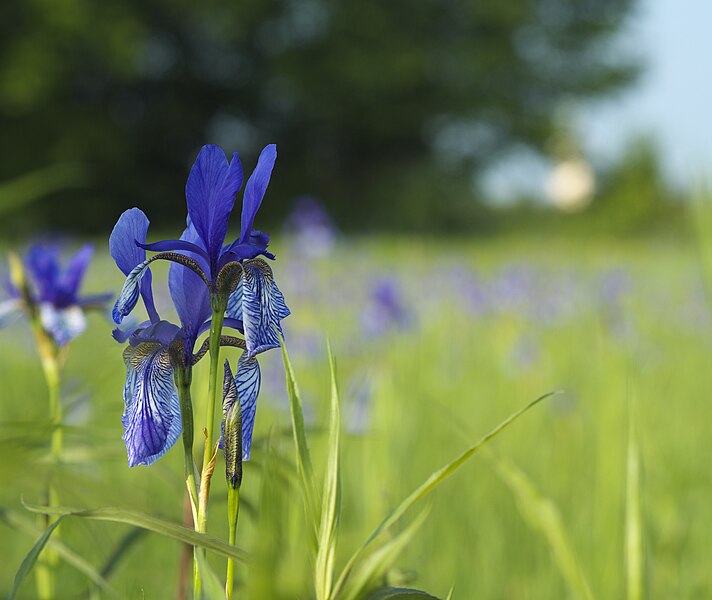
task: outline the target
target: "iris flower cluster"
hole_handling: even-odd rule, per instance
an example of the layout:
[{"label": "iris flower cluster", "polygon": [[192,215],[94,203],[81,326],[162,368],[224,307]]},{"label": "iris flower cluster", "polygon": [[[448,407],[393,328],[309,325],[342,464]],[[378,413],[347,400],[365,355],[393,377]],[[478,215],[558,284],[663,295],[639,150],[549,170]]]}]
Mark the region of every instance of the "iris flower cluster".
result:
[{"label": "iris flower cluster", "polygon": [[[238,238],[227,243],[228,222],[243,182],[243,168],[236,152],[229,162],[222,149],[212,144],[202,148],[190,172],[186,185],[187,225],[180,239],[147,243],[148,219],[140,209],[132,208],[121,215],[110,237],[110,253],[126,278],[113,310],[113,319],[118,326],[142,299],[148,320],[127,329],[116,329],[113,334],[117,342],[129,342],[124,352],[126,371],[123,423],[129,466],[150,465],[170,449],[186,427],[192,428],[192,408],[179,393],[182,385],[190,381],[190,368],[209,351],[217,356],[220,345],[243,348],[233,381],[240,410],[242,460],[249,460],[257,397],[260,386],[259,354],[280,344],[281,320],[290,314],[266,259],[276,258],[267,249],[270,236],[252,227],[263,199],[276,158],[276,147],[270,144],[263,151],[245,187],[241,211],[241,228]],[[180,323],[169,322],[159,315],[153,298],[151,264],[158,260],[169,260],[168,289]],[[199,337],[208,331],[210,335],[201,345],[197,345]],[[224,334],[226,328],[241,333],[242,337]],[[229,394],[233,405],[235,394]]]},{"label": "iris flower cluster", "polygon": [[38,324],[42,332],[57,348],[63,348],[86,329],[87,323],[85,313],[89,310],[101,310],[112,295],[80,295],[80,288],[93,254],[93,247],[88,243],[70,258],[65,268],[62,267],[60,247],[56,244],[38,243],[31,247],[22,261],[15,256],[11,261],[11,277],[5,284],[7,298],[0,302],[0,326],[10,323],[17,317],[24,314],[34,323]]}]

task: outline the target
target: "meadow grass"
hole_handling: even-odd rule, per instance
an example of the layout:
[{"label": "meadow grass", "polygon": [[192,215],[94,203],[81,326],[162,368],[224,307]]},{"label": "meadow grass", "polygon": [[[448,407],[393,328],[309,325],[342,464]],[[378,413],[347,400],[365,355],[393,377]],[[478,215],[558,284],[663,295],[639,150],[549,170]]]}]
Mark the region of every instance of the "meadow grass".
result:
[{"label": "meadow grass", "polygon": [[[342,241],[329,256],[308,260],[284,242],[274,269],[293,314],[284,323],[287,344],[300,385],[316,474],[323,472],[328,447],[329,385],[326,335],[337,359],[341,399],[341,509],[335,572],[393,507],[432,473],[524,404],[553,389],[564,390],[522,417],[493,444],[494,452],[476,457],[429,498],[430,513],[385,577],[393,585],[410,584],[444,598],[454,584],[453,598],[564,598],[577,596],[541,516],[521,505],[538,497],[565,533],[564,559],[578,566],[595,598],[624,598],[627,590],[626,493],[630,498],[629,404],[635,402],[639,478],[642,585],[645,597],[700,598],[712,596],[710,476],[704,459],[710,452],[708,390],[712,388],[712,325],[695,248],[673,240],[544,240],[529,238],[441,243],[408,239],[363,239]],[[108,320],[94,314],[88,331],[73,343],[63,386],[68,441],[60,487],[63,504],[82,507],[119,506],[157,514],[178,522],[183,521],[182,457],[178,446],[150,468],[127,469],[120,421],[124,366]],[[253,459],[245,468],[238,545],[254,556],[251,567],[237,567],[238,598],[310,598],[311,571],[305,554],[310,542],[295,468],[288,399],[278,351],[263,358],[264,382],[257,415]],[[26,323],[0,332],[0,448],[0,505],[34,523],[20,501],[42,502],[48,431],[46,390]],[[123,598],[175,598],[182,548],[175,542],[147,533],[132,540],[112,569],[108,580]],[[62,542],[101,570],[130,527],[76,519],[62,522]],[[9,591],[14,574],[35,538],[1,524],[0,594]],[[119,290],[122,278],[105,253],[99,253],[90,270],[86,291]],[[389,280],[399,289],[402,318],[380,318],[371,290],[378,280]],[[87,596],[88,581],[72,567],[62,565],[59,576],[66,598]],[[225,538],[225,492],[217,485],[209,530]],[[196,414],[201,414],[208,365],[201,363],[195,371]],[[524,489],[503,476],[502,464],[525,479]],[[33,582],[28,579],[18,597],[34,598]],[[224,573],[224,559],[209,557],[217,573]],[[157,303],[167,311],[168,300],[159,295]],[[233,365],[238,354],[225,350]]]}]

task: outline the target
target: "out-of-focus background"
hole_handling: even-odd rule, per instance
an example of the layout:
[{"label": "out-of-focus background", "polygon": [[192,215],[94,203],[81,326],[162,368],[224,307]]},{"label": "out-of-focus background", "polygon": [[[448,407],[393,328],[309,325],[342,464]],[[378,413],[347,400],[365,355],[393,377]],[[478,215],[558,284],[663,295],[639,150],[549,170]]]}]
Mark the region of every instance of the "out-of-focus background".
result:
[{"label": "out-of-focus background", "polygon": [[[339,362],[345,435],[340,565],[393,505],[420,481],[519,406],[551,389],[565,390],[508,430],[488,456],[467,467],[435,497],[429,519],[387,578],[393,584],[413,584],[444,597],[454,583],[454,598],[574,598],[589,586],[595,598],[624,598],[632,553],[626,542],[627,444],[631,410],[637,417],[640,447],[643,586],[650,598],[711,598],[709,437],[712,333],[709,292],[712,272],[712,214],[700,200],[712,160],[712,82],[703,67],[712,50],[712,5],[684,6],[671,0],[471,0],[402,2],[305,0],[173,1],[6,0],[0,4],[0,250],[23,250],[32,239],[58,238],[69,250],[88,239],[98,248],[84,290],[118,292],[123,278],[107,254],[107,236],[122,210],[139,205],[152,220],[151,239],[176,238],[185,224],[185,177],[201,145],[210,142],[239,153],[249,174],[263,145],[276,142],[280,156],[255,226],[270,233],[277,257],[273,270],[292,311],[284,330],[303,392],[308,423],[318,441],[327,420],[327,333]],[[176,449],[150,468],[126,469],[121,423],[124,366],[107,317],[94,315],[88,332],[72,343],[63,390],[69,434],[62,500],[77,507],[118,504],[182,520],[181,455]],[[253,461],[246,468],[240,545],[267,557],[264,568],[239,573],[248,599],[309,597],[302,548],[288,534],[301,509],[264,482],[267,440],[291,462],[288,409],[280,356],[266,355]],[[46,394],[26,322],[0,330],[0,502],[21,515],[20,498],[39,499],[45,428],[32,433],[31,423],[46,423]],[[123,598],[174,597],[181,547],[151,535],[134,540],[126,528],[100,523],[66,522],[62,540],[103,569]],[[33,539],[31,522],[24,530],[4,528],[0,591],[4,592]],[[86,597],[86,580],[64,564],[67,598]],[[153,275],[160,311],[171,315],[161,267]],[[221,507],[210,527],[220,533]]]}]

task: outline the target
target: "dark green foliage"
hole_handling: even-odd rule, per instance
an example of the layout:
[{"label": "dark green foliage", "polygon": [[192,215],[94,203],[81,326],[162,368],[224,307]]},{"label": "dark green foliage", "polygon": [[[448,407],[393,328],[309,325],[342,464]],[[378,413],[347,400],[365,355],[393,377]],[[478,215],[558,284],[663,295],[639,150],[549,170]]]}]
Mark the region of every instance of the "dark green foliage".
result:
[{"label": "dark green foliage", "polygon": [[617,89],[635,74],[634,64],[607,44],[625,21],[635,0],[539,0],[422,2],[251,0],[237,3],[148,0],[144,2],[70,0],[59,10],[48,0],[9,0],[0,7],[0,126],[6,151],[0,169],[0,181],[9,180],[39,167],[57,164],[86,164],[87,177],[69,189],[15,213],[12,225],[36,223],[96,231],[110,228],[128,199],[147,208],[149,216],[165,211],[180,221],[184,170],[205,141],[240,150],[249,165],[266,142],[279,143],[279,176],[270,199],[270,215],[280,215],[295,194],[312,193],[324,199],[345,227],[362,228],[371,225],[423,228],[475,220],[470,178],[501,151],[521,144],[540,149],[552,131],[555,109],[565,100],[588,98]]}]

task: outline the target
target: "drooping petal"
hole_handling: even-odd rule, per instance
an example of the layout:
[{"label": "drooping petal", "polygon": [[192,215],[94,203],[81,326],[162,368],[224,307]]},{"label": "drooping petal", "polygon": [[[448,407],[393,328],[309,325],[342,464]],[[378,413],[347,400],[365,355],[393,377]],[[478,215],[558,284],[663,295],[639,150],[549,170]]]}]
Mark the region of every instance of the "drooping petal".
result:
[{"label": "drooping petal", "polygon": [[256,358],[249,358],[247,352],[243,352],[238,361],[235,383],[241,410],[242,428],[242,447],[243,461],[250,460],[253,430],[256,410],[256,403],[260,388],[261,380],[260,368]]},{"label": "drooping petal", "polygon": [[77,301],[77,294],[86,271],[93,255],[93,244],[85,244],[70,260],[67,268],[60,278],[59,286],[65,295],[68,304],[75,304]]},{"label": "drooping petal", "polygon": [[133,309],[138,301],[139,295],[141,288],[141,281],[144,276],[150,272],[148,268],[153,259],[147,259],[133,268],[128,275],[124,283],[118,298],[112,311],[112,318],[116,324],[120,324],[125,316],[127,316]]},{"label": "drooping petal", "polygon": [[249,240],[252,230],[255,217],[259,209],[268,185],[277,155],[276,149],[276,145],[270,144],[263,149],[258,160],[258,164],[247,182],[244,194],[241,218],[241,229],[239,242],[243,243]]},{"label": "drooping petal", "polygon": [[182,425],[177,391],[173,379],[173,372],[167,350],[159,344],[146,343],[134,347],[128,346],[123,354],[127,369],[127,376],[124,392],[125,409],[122,420],[125,432],[122,439],[127,443],[128,463],[130,467],[141,464],[150,465],[168,451],[180,436]]},{"label": "drooping petal", "polygon": [[227,231],[229,216],[233,208],[236,195],[242,185],[243,179],[242,167],[237,153],[233,153],[233,160],[229,163],[222,149],[215,145],[206,145],[201,150],[190,172],[186,186],[186,195],[189,217],[210,255],[216,262]]},{"label": "drooping petal", "polygon": [[82,310],[79,306],[75,305],[64,308],[57,308],[52,303],[46,302],[42,302],[39,307],[40,322],[44,330],[54,339],[58,346],[63,346],[79,335],[85,330],[87,325],[86,318]]},{"label": "drooping petal", "polygon": [[41,244],[35,244],[29,249],[26,260],[26,266],[33,281],[39,291],[40,300],[49,301],[54,301],[60,270],[59,250],[55,245]]},{"label": "drooping petal", "polygon": [[[172,264],[169,270],[168,282],[170,294],[179,317],[181,325],[186,332],[186,337],[194,342],[202,324],[210,317],[211,312],[209,292],[203,280],[192,271],[179,264]],[[199,238],[196,230],[191,224],[183,232],[181,240],[194,244]],[[192,351],[192,347],[189,342],[186,347],[186,351]]]},{"label": "drooping petal", "polygon": [[0,302],[0,328],[7,326],[17,318],[21,314],[22,308],[22,303],[20,299],[17,298],[13,298]]},{"label": "drooping petal", "polygon": [[129,342],[131,346],[136,346],[142,343],[157,343],[165,347],[170,346],[182,330],[176,325],[167,321],[163,320],[156,323],[150,323],[145,327],[135,329],[129,338]]},{"label": "drooping petal", "polygon": [[281,321],[290,314],[283,295],[275,283],[271,269],[265,261],[260,259],[243,262],[244,272],[242,279],[243,284],[242,305],[242,316],[248,353],[250,358],[261,352],[280,346],[280,335],[282,334]]},{"label": "drooping petal", "polygon": [[228,297],[228,301],[226,313],[226,317],[242,322],[243,318],[242,308],[243,292],[243,278],[241,277],[234,292]]},{"label": "drooping petal", "polygon": [[[145,214],[139,208],[133,208],[122,213],[112,231],[109,242],[110,254],[121,271],[128,276],[135,267],[146,260],[146,254],[145,250],[137,246],[136,242],[145,243],[149,225],[149,221]],[[140,285],[140,293],[144,301],[149,317],[152,321],[158,321],[159,319],[155,306],[151,287],[152,277],[150,270],[143,278]]]}]

